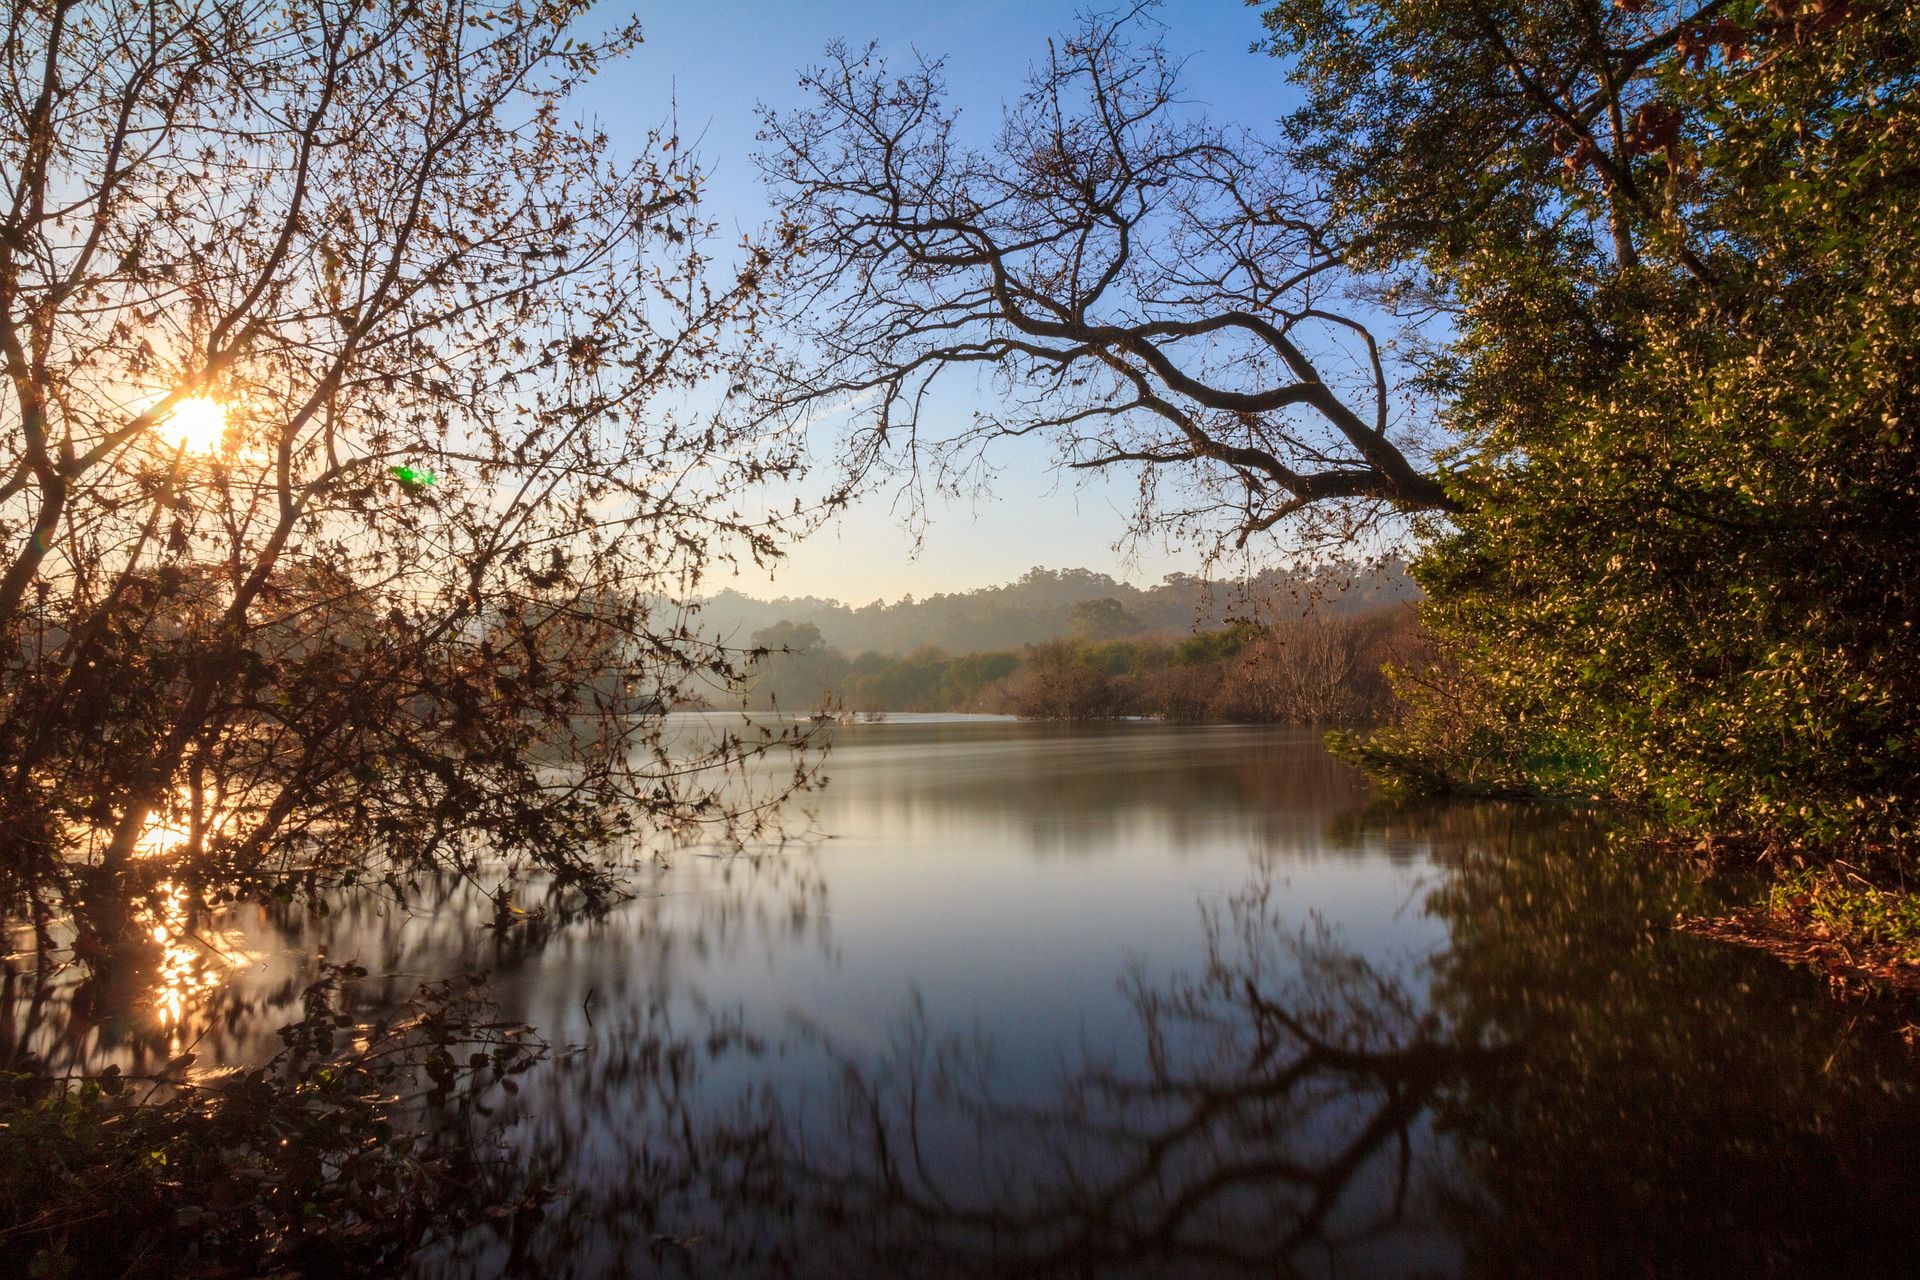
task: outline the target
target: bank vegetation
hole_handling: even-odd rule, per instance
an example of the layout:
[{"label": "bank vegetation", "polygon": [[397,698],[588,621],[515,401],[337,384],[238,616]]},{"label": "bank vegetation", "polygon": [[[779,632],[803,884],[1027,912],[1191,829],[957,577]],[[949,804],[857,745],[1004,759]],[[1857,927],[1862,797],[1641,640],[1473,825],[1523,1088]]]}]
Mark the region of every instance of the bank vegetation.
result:
[{"label": "bank vegetation", "polygon": [[[1103,639],[1082,635],[1002,650],[951,655],[929,645],[897,659],[869,652],[850,659],[822,641],[812,624],[778,624],[754,634],[749,704],[803,715],[821,709],[866,713],[907,712],[997,713],[1066,722],[1137,716],[1176,721],[1228,721],[1333,726],[1375,725],[1393,712],[1389,671],[1429,660],[1414,607],[1402,604],[1350,614],[1317,613],[1266,625],[1243,622],[1182,637],[1162,633]],[[1102,612],[1096,603],[1081,618],[1097,618]]]}]

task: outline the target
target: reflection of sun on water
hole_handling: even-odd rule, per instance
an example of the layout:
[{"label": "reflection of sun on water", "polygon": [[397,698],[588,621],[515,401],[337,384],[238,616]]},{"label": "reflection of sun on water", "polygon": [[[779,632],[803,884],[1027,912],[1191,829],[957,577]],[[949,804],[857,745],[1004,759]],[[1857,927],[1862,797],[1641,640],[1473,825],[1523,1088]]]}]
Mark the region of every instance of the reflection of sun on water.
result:
[{"label": "reflection of sun on water", "polygon": [[[225,982],[229,970],[248,959],[236,946],[238,940],[224,939],[218,948],[192,929],[192,900],[188,888],[170,879],[160,883],[144,919],[153,942],[162,950],[155,972],[152,999],[156,1019],[163,1028],[179,1027],[198,1000]],[[190,839],[190,830],[183,819],[169,815],[156,815],[138,840],[136,850],[140,856],[157,857],[176,851]]]},{"label": "reflection of sun on water", "polygon": [[[150,816],[135,844],[137,856],[155,858],[177,853],[184,854],[193,836],[192,824],[195,808],[193,793],[186,785],[176,785],[165,803]],[[228,808],[207,797],[200,814],[203,821],[202,841],[212,842],[226,826]]]},{"label": "reflection of sun on water", "polygon": [[225,433],[227,410],[220,402],[204,397],[191,397],[179,401],[157,427],[160,436],[170,445],[181,446],[189,453],[211,454],[219,450]]},{"label": "reflection of sun on water", "polygon": [[187,888],[169,880],[159,886],[152,913],[151,937],[163,950],[155,975],[153,1003],[157,1021],[165,1028],[179,1025],[197,998],[223,982],[224,957],[209,952],[190,936],[189,924],[190,904]]}]

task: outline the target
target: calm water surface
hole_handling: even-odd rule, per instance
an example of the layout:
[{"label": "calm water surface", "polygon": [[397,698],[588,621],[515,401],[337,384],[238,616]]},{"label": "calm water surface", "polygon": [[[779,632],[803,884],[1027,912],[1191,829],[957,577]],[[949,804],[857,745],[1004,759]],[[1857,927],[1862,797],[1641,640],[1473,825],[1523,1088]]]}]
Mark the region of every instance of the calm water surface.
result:
[{"label": "calm water surface", "polygon": [[373,970],[359,997],[371,1009],[423,976],[488,970],[505,1013],[538,1026],[555,1053],[494,1122],[504,1151],[569,1190],[538,1222],[464,1238],[423,1264],[437,1274],[1372,1276],[1906,1274],[1920,1189],[1920,1072],[1901,1036],[1907,1013],[1884,1000],[1835,1001],[1813,976],[1669,930],[1674,915],[1714,901],[1690,869],[1652,860],[1582,814],[1497,806],[1385,807],[1308,732],[1251,727],[1049,726],[993,720],[903,717],[835,729],[827,787],[800,800],[786,841],[737,854],[695,846],[633,871],[634,898],[592,918],[571,918],[527,889],[528,923],[493,932],[491,902],[458,885],[408,903],[350,902],[328,919],[237,917],[221,938],[245,966],[193,1032],[215,1060],[263,1057],[317,949]]}]

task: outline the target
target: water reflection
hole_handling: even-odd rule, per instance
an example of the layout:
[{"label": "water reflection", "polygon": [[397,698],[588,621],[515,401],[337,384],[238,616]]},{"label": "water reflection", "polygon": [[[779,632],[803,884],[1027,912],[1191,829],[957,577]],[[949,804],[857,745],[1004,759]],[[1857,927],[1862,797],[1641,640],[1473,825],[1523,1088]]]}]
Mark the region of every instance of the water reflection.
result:
[{"label": "water reflection", "polygon": [[1459,1172],[1430,1128],[1431,1110],[1441,1090],[1487,1074],[1509,1049],[1460,1040],[1407,987],[1343,947],[1323,923],[1296,926],[1276,899],[1274,880],[1261,878],[1208,918],[1205,967],[1158,983],[1137,972],[1128,979],[1135,1043],[1085,1058],[1064,1071],[1052,1095],[1035,1104],[1004,1099],[993,1045],[939,1035],[916,1016],[889,1056],[871,1061],[841,1059],[831,1136],[804,1136],[804,1120],[775,1111],[768,1127],[815,1235],[793,1250],[804,1274],[856,1271],[925,1275],[1337,1275],[1443,1271],[1457,1250],[1436,1211],[1437,1192]]},{"label": "water reflection", "polygon": [[1250,849],[1284,846],[1295,857],[1359,851],[1327,841],[1329,818],[1362,804],[1368,792],[1363,779],[1321,750],[1313,733],[1218,726],[1134,723],[1079,725],[928,719],[837,727],[827,773],[835,783],[812,802],[827,818],[822,827],[840,839],[870,830],[898,840],[932,839],[1046,857],[1109,858],[1134,848],[1178,855],[1234,838]]},{"label": "water reflection", "polygon": [[1543,1276],[1909,1274],[1913,1215],[1920,1198],[1920,1066],[1896,1034],[1913,1010],[1891,995],[1836,1002],[1816,975],[1788,969],[1751,952],[1669,930],[1674,914],[1711,905],[1711,896],[1689,867],[1643,856],[1631,843],[1590,830],[1581,838],[1515,832],[1511,813],[1458,810],[1425,818],[1450,832],[1443,845],[1449,869],[1429,907],[1449,924],[1450,945],[1434,960],[1433,1003],[1461,1036],[1514,1042],[1524,1052],[1472,1088],[1449,1091],[1437,1115],[1460,1142],[1476,1184],[1453,1205],[1477,1273]]},{"label": "water reflection", "polygon": [[[1911,1012],[1882,1003],[1834,1004],[1819,981],[1755,955],[1671,932],[1669,921],[1723,893],[1589,816],[1496,806],[1383,809],[1353,803],[1344,786],[1295,823],[1305,848],[1269,847],[1243,862],[1240,886],[1203,904],[1193,962],[1115,967],[1127,1018],[1099,1035],[989,1016],[1024,993],[992,990],[985,1020],[902,990],[851,1037],[818,1020],[768,1031],[733,1015],[686,1021],[665,1004],[646,1006],[562,1064],[527,1110],[521,1148],[573,1191],[569,1209],[508,1240],[471,1238],[438,1260],[447,1275],[517,1262],[621,1275],[637,1260],[683,1274],[1514,1276],[1904,1274],[1920,1126],[1915,1064],[1893,1031]],[[970,745],[948,768],[876,765],[889,791],[871,830],[951,835],[969,797],[1047,795],[1045,751],[1018,751],[1017,776],[998,776]],[[1335,854],[1364,862],[1413,941],[1445,930],[1431,950],[1398,950],[1337,901],[1299,893],[1301,865]],[[1243,788],[1237,813],[1183,819],[1233,845],[1248,826],[1264,827],[1259,788]],[[1050,866],[1051,829],[1032,825],[1013,851]],[[1083,777],[1074,785],[1144,809],[1139,790]],[[1394,867],[1423,866],[1409,914]],[[1201,793],[1217,806],[1237,785],[1217,779]]]},{"label": "water reflection", "polygon": [[[217,990],[184,984],[175,1025],[217,1062],[258,1056],[318,954],[357,959],[373,972],[352,995],[366,1011],[393,1006],[419,977],[488,970],[505,1015],[537,1025],[555,1052],[500,1115],[512,1160],[565,1194],[550,1207],[446,1243],[420,1264],[425,1274],[954,1275],[1764,1275],[1901,1273],[1920,1142],[1920,1074],[1895,1029],[1913,1016],[1883,999],[1835,1003],[1819,979],[1667,927],[1723,891],[1590,816],[1492,805],[1383,809],[1308,736],[1264,729],[896,724],[844,728],[807,826],[822,839],[727,856],[694,846],[632,869],[632,900],[586,914],[556,885],[448,879],[342,899],[325,918],[281,906],[159,924],[206,938],[244,961]],[[51,1011],[32,1024],[26,971],[7,975],[12,1046],[58,1042]],[[92,1032],[70,1043],[75,1061],[126,1048]]]},{"label": "water reflection", "polygon": [[192,897],[186,887],[172,880],[160,883],[153,905],[141,913],[153,944],[159,949],[151,984],[153,1017],[161,1029],[178,1028],[207,994],[226,983],[231,969],[247,964],[250,958],[239,947],[237,935],[229,930],[223,939],[232,950],[207,939],[193,928]]}]

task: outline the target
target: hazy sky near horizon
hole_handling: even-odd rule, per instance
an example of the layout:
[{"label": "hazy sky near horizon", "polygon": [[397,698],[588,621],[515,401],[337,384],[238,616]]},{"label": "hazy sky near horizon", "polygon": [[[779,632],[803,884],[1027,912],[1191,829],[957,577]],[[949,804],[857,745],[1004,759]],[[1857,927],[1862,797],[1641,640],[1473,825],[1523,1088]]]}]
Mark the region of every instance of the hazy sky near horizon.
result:
[{"label": "hazy sky near horizon", "polygon": [[[1052,36],[1070,29],[1087,6],[1074,0],[976,0],[963,4],[900,0],[697,0],[691,3],[606,4],[607,23],[633,11],[640,18],[646,42],[632,57],[601,75],[579,99],[628,153],[677,109],[679,127],[709,169],[708,203],[724,245],[761,225],[768,207],[753,161],[758,103],[784,110],[804,103],[797,82],[801,68],[819,63],[829,40],[877,44],[897,64],[919,55],[946,59],[950,95],[976,129],[990,128]],[[1044,444],[1000,450],[993,496],[931,508],[919,555],[889,492],[870,495],[795,550],[771,575],[751,573],[730,584],[752,595],[822,595],[854,602],[958,590],[1012,580],[1032,566],[1086,567],[1147,584],[1172,571],[1197,571],[1198,555],[1149,547],[1125,557],[1113,547],[1125,531],[1137,478],[1119,472],[1090,482],[1053,471]],[[1184,81],[1191,104],[1216,118],[1265,128],[1285,110],[1287,86],[1278,63],[1249,51],[1261,31],[1257,12],[1236,0],[1172,0],[1155,10],[1169,52],[1188,58]],[[955,379],[938,411],[958,422],[974,408]]]}]

